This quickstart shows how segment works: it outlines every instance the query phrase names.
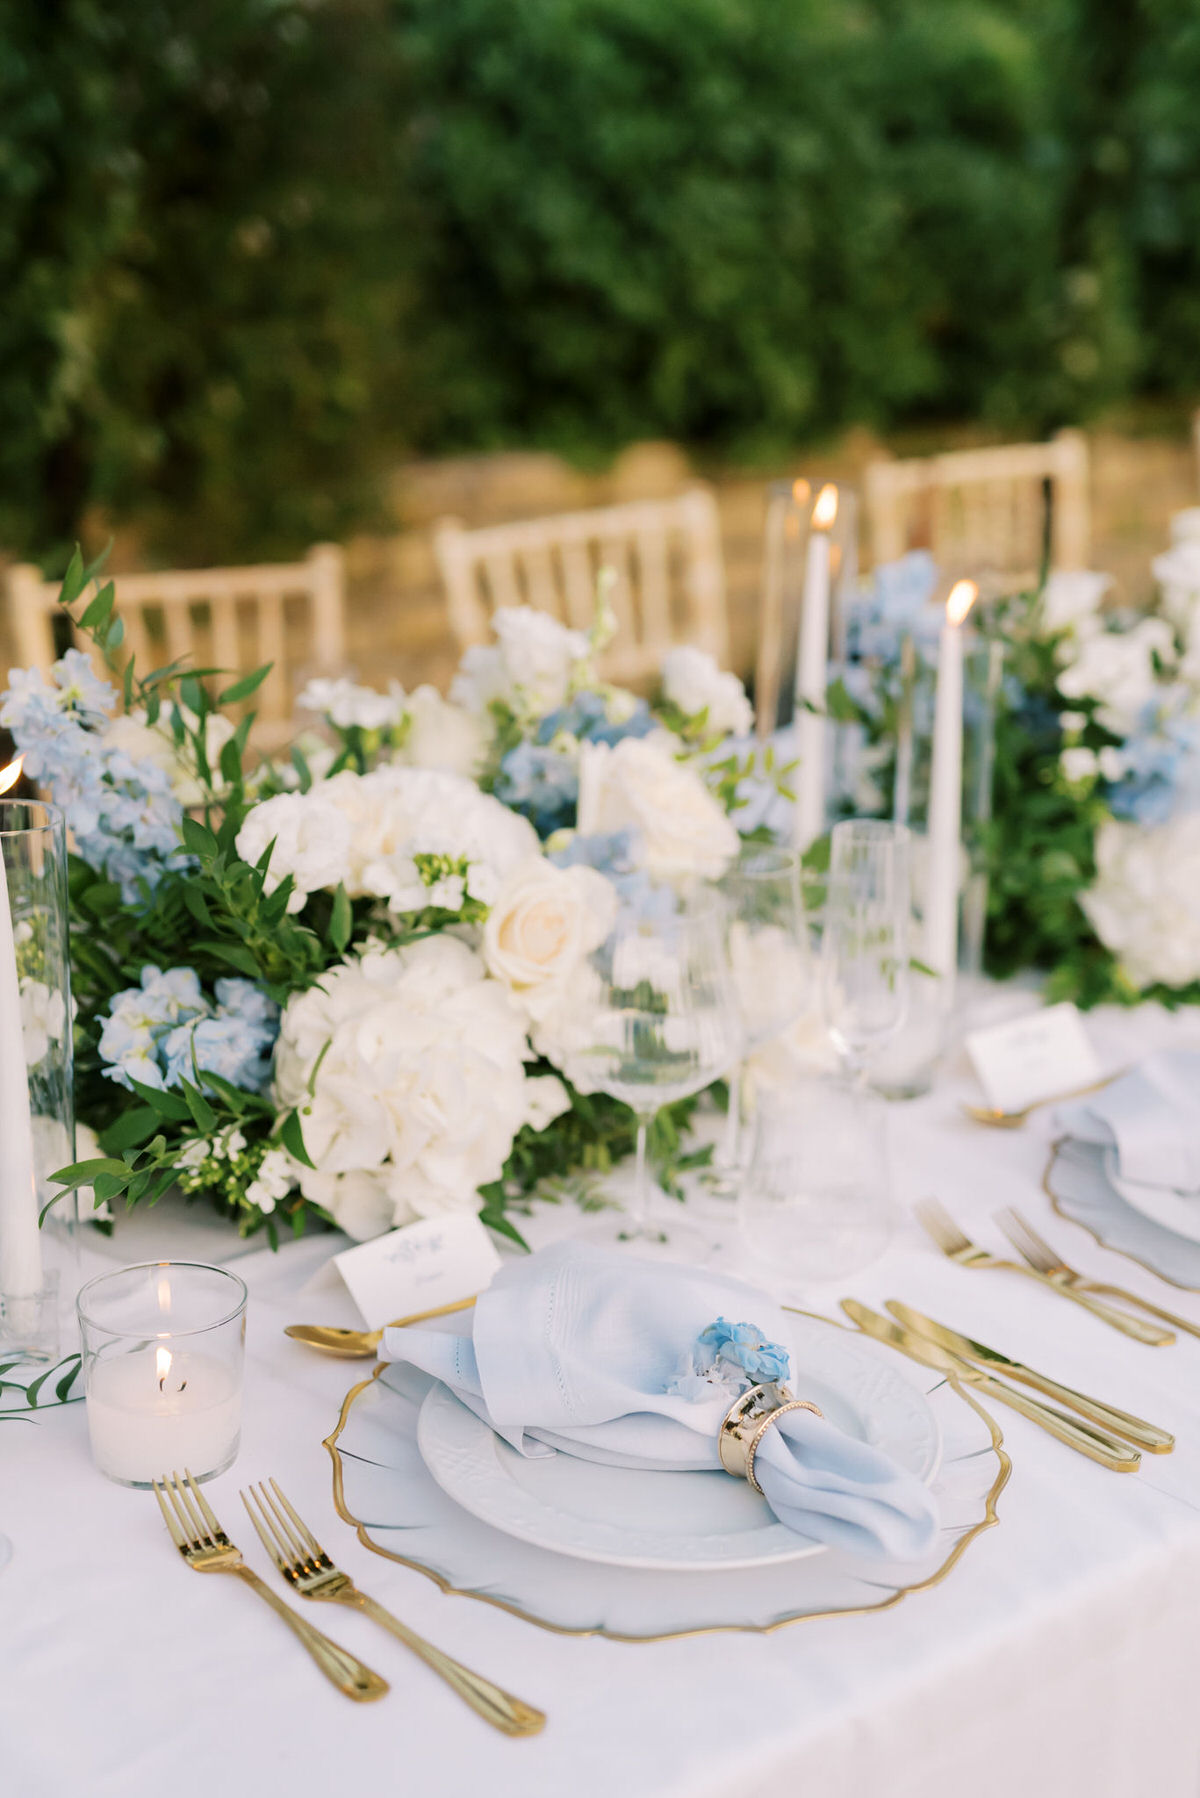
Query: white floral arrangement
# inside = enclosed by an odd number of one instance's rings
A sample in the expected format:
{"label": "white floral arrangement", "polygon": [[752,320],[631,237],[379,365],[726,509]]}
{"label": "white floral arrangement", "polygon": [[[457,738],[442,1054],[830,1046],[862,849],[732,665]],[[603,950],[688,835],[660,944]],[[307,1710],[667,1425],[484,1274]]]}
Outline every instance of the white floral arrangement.
{"label": "white floral arrangement", "polygon": [[[318,724],[300,735],[287,763],[250,766],[250,717],[235,725],[220,707],[247,702],[265,669],[215,695],[182,668],[142,675],[132,662],[104,680],[81,650],[70,650],[49,673],[14,671],[0,709],[30,775],[66,813],[70,836],[78,1116],[99,1149],[60,1175],[62,1187],[92,1188],[97,1203],[153,1203],[173,1186],[212,1199],[245,1233],[303,1228],[313,1215],[360,1238],[435,1213],[468,1208],[513,1235],[508,1209],[550,1176],[609,1165],[633,1145],[633,1117],[620,1102],[567,1083],[561,1071],[564,1002],[583,962],[649,882],[717,876],[739,849],[738,815],[758,775],[744,739],[754,719],[741,684],[693,648],[670,652],[654,703],[600,680],[595,664],[611,630],[603,602],[588,635],[524,607],[497,612],[494,645],[467,650],[448,700],[430,688],[379,692],[344,681],[312,681],[299,704]],[[112,663],[122,639],[110,582],[74,620]],[[661,1116],[656,1149],[669,1162],[688,1105]],[[75,610],[90,574],[75,557],[61,596]]]}
{"label": "white floral arrangement", "polygon": [[[1031,965],[1047,969],[1049,995],[1089,1003],[1157,998],[1169,1004],[1200,1001],[1200,510],[1176,516],[1172,548],[1152,561],[1158,596],[1150,613],[1112,609],[1109,576],[1085,571],[1051,574],[1040,589],[981,609],[980,627],[1004,643],[1004,678],[997,717],[993,819],[986,847],[990,881],[987,951],[990,970],[1003,975]],[[931,604],[938,573],[928,555],[916,553],[877,571],[851,621],[852,662],[839,695],[874,735],[864,765],[884,768],[893,752],[894,693],[903,637],[934,655],[941,610]]]}

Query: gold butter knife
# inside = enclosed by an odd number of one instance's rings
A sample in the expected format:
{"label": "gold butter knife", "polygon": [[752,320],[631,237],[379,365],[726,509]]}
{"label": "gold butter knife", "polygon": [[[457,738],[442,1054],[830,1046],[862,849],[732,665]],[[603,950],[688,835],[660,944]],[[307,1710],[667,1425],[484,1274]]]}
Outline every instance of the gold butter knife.
{"label": "gold butter knife", "polygon": [[900,1301],[888,1300],[886,1309],[905,1327],[930,1340],[946,1351],[964,1360],[979,1363],[1066,1405],[1102,1428],[1124,1437],[1155,1454],[1170,1453],[1174,1447],[1174,1437],[1159,1427],[1097,1399],[1090,1397],[929,1318]]}
{"label": "gold butter knife", "polygon": [[841,1300],[842,1309],[862,1331],[922,1364],[953,1376],[1013,1409],[1068,1446],[1112,1471],[1135,1471],[1140,1465],[1140,1453],[1126,1442],[1095,1426],[1046,1405],[943,1349],[928,1338],[872,1311],[854,1299]]}

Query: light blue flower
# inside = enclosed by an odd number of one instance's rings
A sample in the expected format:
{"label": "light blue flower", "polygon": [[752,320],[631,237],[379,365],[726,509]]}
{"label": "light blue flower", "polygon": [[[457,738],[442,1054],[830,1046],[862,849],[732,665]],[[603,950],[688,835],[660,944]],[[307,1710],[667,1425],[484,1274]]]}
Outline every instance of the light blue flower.
{"label": "light blue flower", "polygon": [[722,1363],[740,1368],[753,1383],[783,1383],[789,1378],[790,1357],[786,1348],[779,1344],[767,1342],[759,1326],[745,1322],[732,1324],[720,1317],[701,1332],[696,1343],[696,1361],[719,1369]]}
{"label": "light blue flower", "polygon": [[493,791],[496,798],[528,819],[544,838],[573,822],[578,798],[578,757],[565,746],[540,744],[522,741],[503,757]]}
{"label": "light blue flower", "polygon": [[655,721],[645,701],[639,698],[625,715],[614,718],[610,713],[610,701],[602,694],[589,689],[577,693],[564,705],[546,715],[539,724],[535,737],[536,744],[547,745],[562,735],[578,742],[586,741],[612,745],[626,737],[643,737],[655,729]]}
{"label": "light blue flower", "polygon": [[140,985],[116,994],[102,1028],[98,1049],[108,1077],[127,1087],[134,1081],[160,1088],[197,1080],[197,1070],[212,1072],[247,1091],[262,1091],[269,1081],[271,1051],[278,1032],[279,1008],[253,981],[234,977],[216,982],[216,1006],[205,996],[195,969],[182,967],[165,971],[149,965],[142,970]]}

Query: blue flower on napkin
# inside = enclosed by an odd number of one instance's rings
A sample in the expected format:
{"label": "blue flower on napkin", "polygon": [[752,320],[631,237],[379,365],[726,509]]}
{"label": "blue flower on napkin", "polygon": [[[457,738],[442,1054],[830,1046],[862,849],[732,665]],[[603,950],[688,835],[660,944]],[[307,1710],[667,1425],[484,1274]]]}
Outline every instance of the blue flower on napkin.
{"label": "blue flower on napkin", "polygon": [[702,1355],[706,1352],[714,1364],[725,1362],[738,1367],[756,1383],[787,1381],[790,1369],[789,1353],[782,1345],[766,1342],[759,1327],[746,1321],[731,1325],[725,1318],[719,1318],[703,1330],[697,1340],[697,1348]]}
{"label": "blue flower on napkin", "polygon": [[746,1322],[731,1324],[723,1318],[719,1318],[701,1332],[667,1389],[669,1393],[696,1403],[709,1400],[716,1390],[732,1400],[753,1385],[786,1382],[790,1371],[790,1354],[782,1345],[766,1342],[759,1326]]}

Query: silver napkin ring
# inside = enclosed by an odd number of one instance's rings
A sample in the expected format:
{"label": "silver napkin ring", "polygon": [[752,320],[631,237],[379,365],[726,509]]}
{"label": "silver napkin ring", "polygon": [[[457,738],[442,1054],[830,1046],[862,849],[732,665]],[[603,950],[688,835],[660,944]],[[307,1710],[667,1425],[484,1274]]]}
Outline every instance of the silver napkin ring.
{"label": "silver napkin ring", "polygon": [[754,1473],[754,1463],[759,1444],[769,1428],[788,1411],[805,1410],[823,1418],[820,1408],[811,1401],[794,1399],[786,1386],[774,1382],[754,1386],[738,1399],[725,1416],[718,1435],[718,1452],[724,1470],[734,1477],[744,1477],[752,1488],[761,1495],[762,1489]]}

